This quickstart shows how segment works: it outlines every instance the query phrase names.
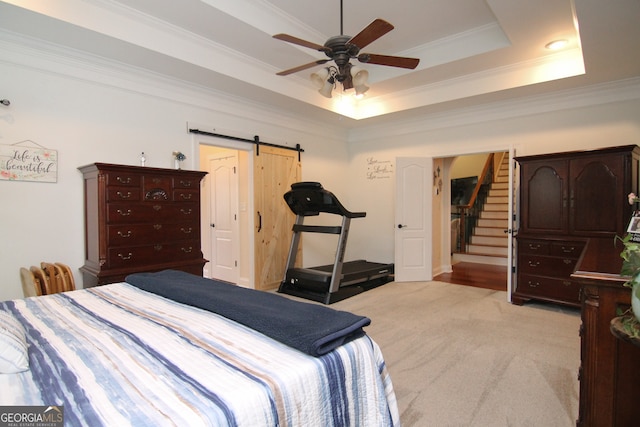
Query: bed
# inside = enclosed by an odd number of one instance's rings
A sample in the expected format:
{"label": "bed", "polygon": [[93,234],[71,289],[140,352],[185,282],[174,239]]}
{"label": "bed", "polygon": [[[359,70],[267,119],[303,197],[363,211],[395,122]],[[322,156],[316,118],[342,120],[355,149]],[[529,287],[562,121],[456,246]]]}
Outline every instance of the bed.
{"label": "bed", "polygon": [[[28,351],[28,369],[20,372],[0,374],[0,405],[63,405],[65,426],[133,425],[138,426],[188,425],[193,426],[400,426],[394,391],[379,347],[362,329],[369,319],[319,305],[295,301],[273,294],[245,289],[179,272],[167,272],[128,276],[125,282],[63,293],[0,303],[1,320],[16,319],[23,329]],[[335,315],[346,321],[337,329],[314,331],[314,326]],[[260,304],[268,306],[264,314],[257,313]],[[307,311],[307,321],[301,324],[300,319]],[[282,311],[294,314],[288,319]],[[241,301],[233,306],[232,299]],[[239,312],[239,319],[231,320]]]}

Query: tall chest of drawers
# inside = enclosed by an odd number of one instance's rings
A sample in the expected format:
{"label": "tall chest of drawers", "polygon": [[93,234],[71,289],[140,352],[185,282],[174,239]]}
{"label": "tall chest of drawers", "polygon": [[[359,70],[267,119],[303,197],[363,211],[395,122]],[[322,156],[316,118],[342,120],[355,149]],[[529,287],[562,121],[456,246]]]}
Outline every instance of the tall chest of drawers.
{"label": "tall chest of drawers", "polygon": [[200,182],[207,172],[177,170],[96,163],[79,168],[84,177],[85,219],[85,263],[80,269],[83,275],[83,286],[88,287],[121,281],[130,273],[175,269],[201,275],[205,262],[201,249],[200,204]]}

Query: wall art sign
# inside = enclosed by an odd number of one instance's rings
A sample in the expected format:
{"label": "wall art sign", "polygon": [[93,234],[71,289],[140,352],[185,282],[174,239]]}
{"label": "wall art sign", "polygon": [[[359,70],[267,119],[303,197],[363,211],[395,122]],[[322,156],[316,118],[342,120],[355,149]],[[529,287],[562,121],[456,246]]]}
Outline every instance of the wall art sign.
{"label": "wall art sign", "polygon": [[26,140],[10,145],[0,145],[0,180],[19,181],[57,182],[57,166],[58,160],[57,151],[46,148],[30,140]]}
{"label": "wall art sign", "polygon": [[392,161],[388,160],[380,160],[373,157],[366,158],[367,167],[366,176],[368,180],[387,179],[391,178],[393,171],[393,165]]}

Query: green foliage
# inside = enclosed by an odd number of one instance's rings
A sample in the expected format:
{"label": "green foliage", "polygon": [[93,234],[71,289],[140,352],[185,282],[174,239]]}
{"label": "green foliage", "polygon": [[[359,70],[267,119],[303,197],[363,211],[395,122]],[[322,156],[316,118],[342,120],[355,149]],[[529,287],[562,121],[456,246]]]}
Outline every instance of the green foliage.
{"label": "green foliage", "polygon": [[631,287],[633,283],[640,275],[640,243],[631,241],[631,233],[622,238],[616,235],[616,238],[622,242],[624,246],[624,248],[620,255],[623,260],[623,262],[620,275],[629,277],[629,280],[624,285]]}

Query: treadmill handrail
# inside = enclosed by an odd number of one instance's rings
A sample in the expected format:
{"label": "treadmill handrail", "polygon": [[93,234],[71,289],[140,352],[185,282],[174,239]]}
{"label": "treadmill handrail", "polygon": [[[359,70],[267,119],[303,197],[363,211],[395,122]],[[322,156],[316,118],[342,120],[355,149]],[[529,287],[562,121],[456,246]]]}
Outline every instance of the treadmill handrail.
{"label": "treadmill handrail", "polygon": [[327,213],[339,215],[350,218],[360,218],[366,216],[366,212],[352,212],[345,208],[334,194],[324,189],[320,183],[316,182],[299,182],[291,185],[291,190],[284,194],[285,201],[294,214],[304,216],[316,216],[320,213]]}
{"label": "treadmill handrail", "polygon": [[302,225],[294,224],[293,229],[294,232],[309,232],[318,233],[335,234],[339,234],[343,231],[341,226],[329,226],[307,225]]}

